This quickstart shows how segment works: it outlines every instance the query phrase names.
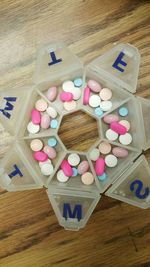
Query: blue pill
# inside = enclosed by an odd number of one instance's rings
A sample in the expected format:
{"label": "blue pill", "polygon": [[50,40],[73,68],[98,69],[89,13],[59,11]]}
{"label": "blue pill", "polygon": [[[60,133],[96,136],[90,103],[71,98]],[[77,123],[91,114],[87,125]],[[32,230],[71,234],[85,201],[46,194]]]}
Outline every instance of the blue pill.
{"label": "blue pill", "polygon": [[103,114],[103,112],[100,107],[96,107],[98,108],[95,108],[94,112],[96,116],[101,117]]}
{"label": "blue pill", "polygon": [[54,138],[49,138],[48,141],[48,145],[51,147],[55,147],[57,143],[57,140]]}
{"label": "blue pill", "polygon": [[100,176],[97,176],[98,180],[103,181],[107,178],[107,176],[105,172]]}
{"label": "blue pill", "polygon": [[119,110],[119,115],[123,117],[127,116],[128,114],[128,109],[125,107],[121,107]]}
{"label": "blue pill", "polygon": [[82,79],[81,78],[78,78],[74,79],[73,83],[74,81],[74,86],[77,87],[81,87],[83,83]]}
{"label": "blue pill", "polygon": [[72,171],[73,171],[72,175],[73,177],[77,176],[78,172],[76,167],[75,169],[73,166]]}
{"label": "blue pill", "polygon": [[56,119],[52,119],[54,120],[51,120],[50,125],[51,128],[56,129],[58,125],[58,121]]}

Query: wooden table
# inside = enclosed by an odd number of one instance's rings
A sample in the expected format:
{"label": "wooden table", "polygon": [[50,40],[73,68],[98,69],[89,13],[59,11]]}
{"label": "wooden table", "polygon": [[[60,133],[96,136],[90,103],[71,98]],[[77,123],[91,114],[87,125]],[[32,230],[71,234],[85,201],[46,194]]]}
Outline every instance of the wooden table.
{"label": "wooden table", "polygon": [[[85,229],[78,232],[68,232],[59,226],[44,189],[12,193],[0,190],[0,267],[43,267],[64,266],[73,267],[78,266],[85,267],[125,267],[129,266],[136,267],[150,267],[150,210],[143,210],[104,196],[97,206]],[[1,65],[0,69],[1,77],[0,82],[1,90],[18,88],[32,81],[36,56],[37,47],[53,41],[62,40],[86,63],[110,49],[115,42],[129,42],[138,48],[141,54],[141,61],[137,94],[146,98],[150,98],[149,77],[149,65],[150,59],[149,54],[150,32],[150,6],[149,1],[127,0],[108,1],[92,0],[61,1],[17,0],[6,0],[0,2],[0,57]],[[0,132],[1,157],[10,150],[11,137],[1,127]],[[95,137],[89,134],[85,143],[82,139],[83,145],[88,145],[88,140]],[[75,148],[71,142],[71,137],[68,132],[69,146]],[[89,118],[81,115],[81,119],[85,122]],[[146,155],[150,163],[150,153],[146,152]],[[89,121],[89,127],[95,127],[93,123]],[[83,132],[87,130],[86,123],[84,123]]]}

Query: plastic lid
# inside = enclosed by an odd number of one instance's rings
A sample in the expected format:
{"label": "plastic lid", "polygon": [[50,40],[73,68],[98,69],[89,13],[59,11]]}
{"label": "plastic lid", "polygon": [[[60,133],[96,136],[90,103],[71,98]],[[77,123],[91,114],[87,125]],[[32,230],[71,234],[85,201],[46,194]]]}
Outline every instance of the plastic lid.
{"label": "plastic lid", "polygon": [[103,55],[99,57],[90,63],[89,66],[90,67],[98,69],[105,78],[107,77],[108,79],[115,80],[122,88],[127,90],[132,93],[136,92],[137,80],[138,76],[140,59],[140,55],[137,48],[129,44],[119,44],[114,47]]}

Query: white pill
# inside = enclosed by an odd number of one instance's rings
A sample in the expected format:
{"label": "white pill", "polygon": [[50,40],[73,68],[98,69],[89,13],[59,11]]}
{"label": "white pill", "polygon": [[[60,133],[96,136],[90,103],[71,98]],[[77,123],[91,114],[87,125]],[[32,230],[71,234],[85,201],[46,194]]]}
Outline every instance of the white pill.
{"label": "white pill", "polygon": [[100,104],[100,106],[101,110],[107,112],[105,111],[109,111],[112,107],[112,102],[110,101],[102,101]]}
{"label": "white pill", "polygon": [[99,96],[97,95],[92,95],[91,97],[90,95],[89,101],[89,105],[92,107],[98,107],[100,104],[101,100]]}
{"label": "white pill", "polygon": [[76,87],[76,89],[75,87],[72,91],[73,97],[74,100],[78,100],[81,96],[81,89]]}
{"label": "white pill", "polygon": [[89,153],[89,156],[92,161],[96,161],[99,157],[100,153],[99,149],[95,148]]}
{"label": "white pill", "polygon": [[118,136],[118,134],[117,133],[110,129],[108,129],[105,134],[107,139],[111,141],[113,141],[117,140]]}
{"label": "white pill", "polygon": [[80,158],[78,154],[74,153],[70,154],[68,157],[68,161],[71,166],[77,166],[79,164],[80,160]]}
{"label": "white pill", "polygon": [[49,106],[46,110],[47,114],[52,118],[56,118],[57,116],[57,112],[54,108]]}
{"label": "white pill", "polygon": [[118,162],[117,157],[113,156],[115,155],[110,154],[106,156],[105,159],[105,164],[109,167],[115,167],[116,166]]}
{"label": "white pill", "polygon": [[30,121],[27,126],[27,129],[29,133],[34,134],[39,132],[40,128],[40,126],[38,125],[33,124],[32,121]]}
{"label": "white pill", "polygon": [[72,81],[68,80],[69,81],[65,81],[62,85],[63,90],[66,92],[70,92],[70,90],[75,89],[74,87],[74,83]]}
{"label": "white pill", "polygon": [[47,160],[43,162],[39,161],[39,166],[41,169],[42,165],[47,164],[52,164],[52,163],[50,159],[47,159]]}
{"label": "white pill", "polygon": [[53,165],[48,163],[46,163],[41,166],[41,170],[42,174],[47,176],[52,174],[54,170]]}
{"label": "white pill", "polygon": [[122,120],[118,122],[120,123],[120,124],[124,126],[127,130],[128,132],[130,128],[130,124],[129,121],[125,120]]}
{"label": "white pill", "polygon": [[119,138],[119,142],[124,145],[128,145],[132,142],[132,138],[131,134],[127,133],[123,135],[120,135]]}
{"label": "white pill", "polygon": [[63,171],[61,170],[60,169],[57,173],[57,180],[60,182],[67,182],[69,179],[69,177],[65,175]]}

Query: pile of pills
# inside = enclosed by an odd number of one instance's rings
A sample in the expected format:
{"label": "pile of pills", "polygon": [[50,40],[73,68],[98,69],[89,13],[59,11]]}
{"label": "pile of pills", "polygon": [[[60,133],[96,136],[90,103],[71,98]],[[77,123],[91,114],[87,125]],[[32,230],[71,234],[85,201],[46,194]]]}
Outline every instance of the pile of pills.
{"label": "pile of pills", "polygon": [[54,170],[54,166],[53,161],[57,156],[57,152],[55,148],[57,144],[57,140],[53,137],[50,137],[48,140],[46,146],[44,143],[41,139],[33,139],[30,143],[30,147],[33,152],[33,157],[39,164],[40,169],[42,174],[46,176],[48,176],[52,174]]}
{"label": "pile of pills", "polygon": [[102,141],[97,148],[95,148],[91,151],[89,155],[91,160],[94,162],[95,162],[94,165],[95,172],[99,181],[105,181],[107,177],[107,172],[106,167],[112,168],[117,166],[118,162],[118,158],[126,158],[128,155],[128,150],[124,148],[111,145],[111,144],[106,141]]}
{"label": "pile of pills", "polygon": [[31,134],[35,134],[39,132],[41,128],[42,129],[45,130],[49,128],[51,128],[56,129],[58,125],[58,120],[56,119],[58,115],[56,109],[48,105],[48,104],[44,99],[40,98],[35,103],[35,107],[32,109],[31,114],[31,120],[28,124],[27,127],[27,131]]}
{"label": "pile of pills", "polygon": [[131,127],[130,122],[125,118],[128,114],[128,110],[127,108],[123,106],[124,107],[119,108],[117,112],[117,114],[110,114],[103,117],[103,122],[109,125],[109,129],[106,131],[105,135],[107,139],[111,141],[116,141],[119,137],[119,142],[123,145],[128,145],[132,143],[132,136],[129,132],[129,131]]}
{"label": "pile of pills", "polygon": [[113,105],[111,100],[112,98],[112,90],[108,88],[102,88],[102,86],[97,81],[93,80],[88,80],[87,85],[84,89],[83,96],[83,103],[84,105],[88,105],[94,109],[94,113],[97,117],[101,117],[103,114],[103,113],[108,111],[111,110],[112,106]]}
{"label": "pile of pills", "polygon": [[60,170],[57,173],[57,180],[62,183],[67,182],[71,177],[75,177],[79,175],[80,175],[82,183],[85,185],[90,185],[94,183],[94,178],[93,174],[89,171],[90,166],[87,160],[81,160],[79,155],[75,153],[71,153],[73,154],[69,154],[68,158],[63,160],[60,166]]}

